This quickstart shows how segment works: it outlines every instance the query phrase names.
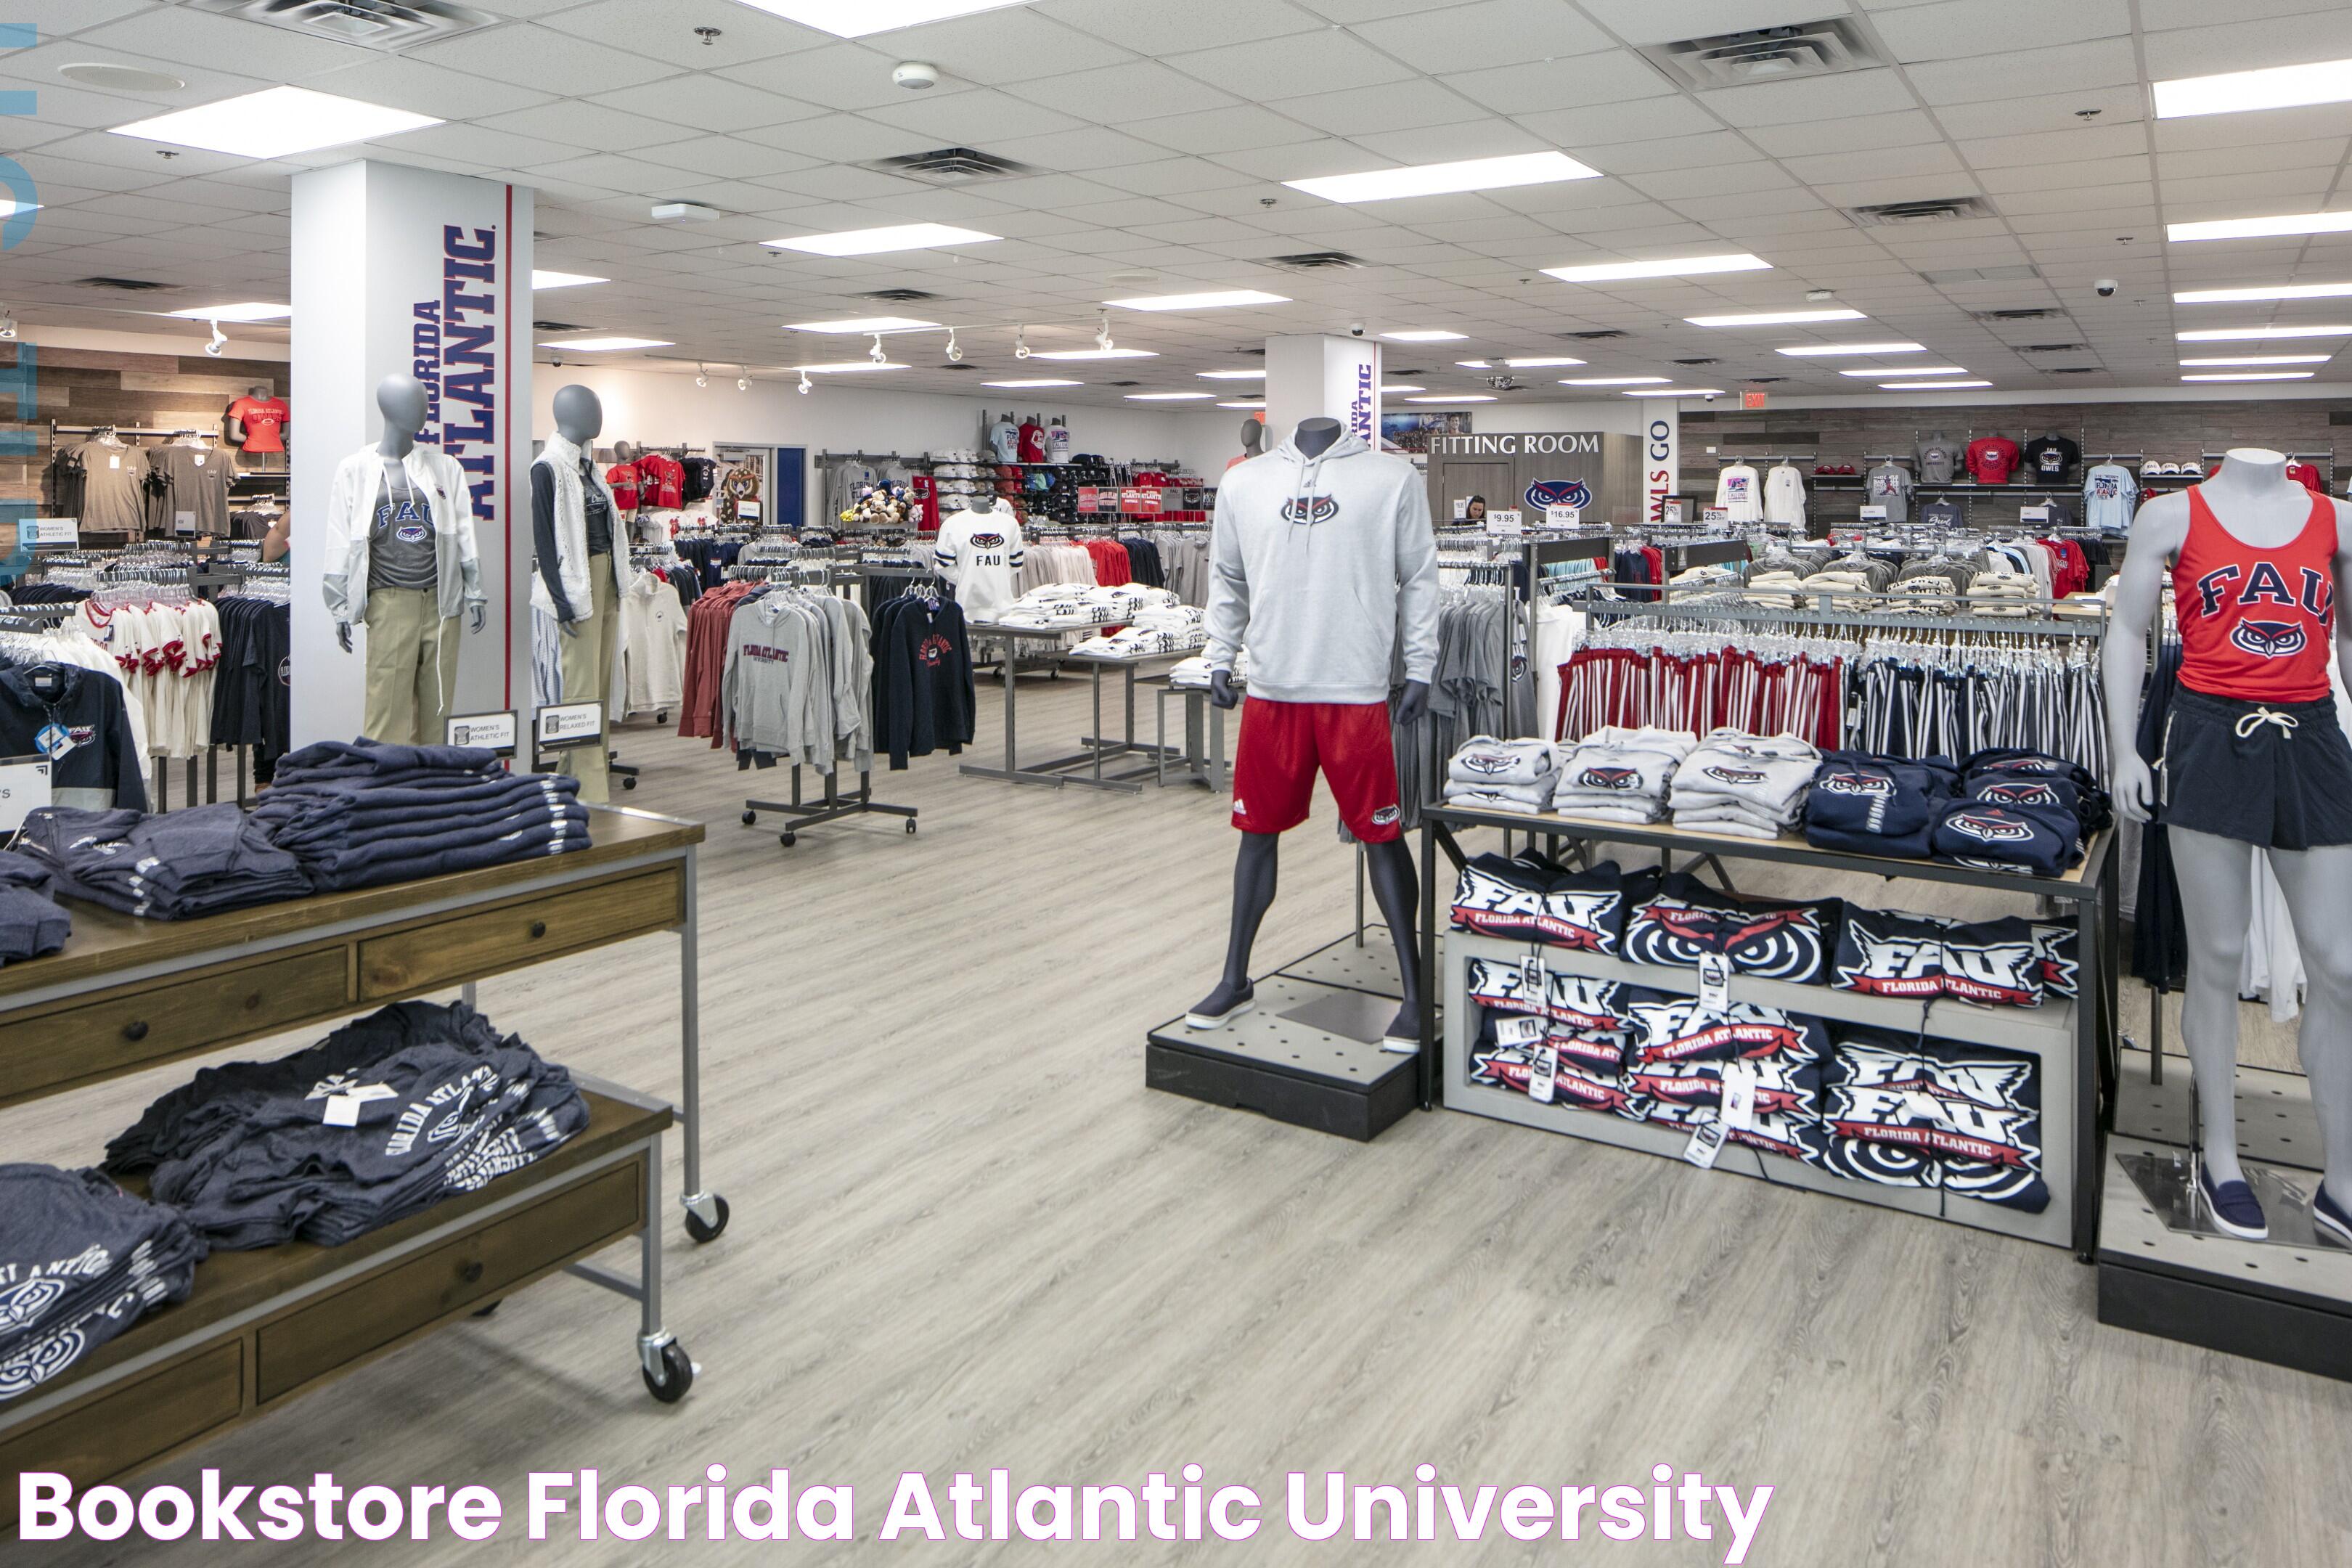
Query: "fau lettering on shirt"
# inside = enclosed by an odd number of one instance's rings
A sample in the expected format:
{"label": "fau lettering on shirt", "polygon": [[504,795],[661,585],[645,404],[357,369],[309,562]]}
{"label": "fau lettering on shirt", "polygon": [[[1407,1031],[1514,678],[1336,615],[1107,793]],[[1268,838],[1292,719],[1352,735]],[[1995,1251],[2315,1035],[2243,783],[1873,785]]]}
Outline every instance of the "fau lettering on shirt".
{"label": "fau lettering on shirt", "polygon": [[2332,695],[2329,675],[2335,614],[2334,563],[2338,546],[2336,505],[2325,496],[2314,495],[2307,522],[2294,540],[2275,549],[2259,549],[2239,540],[2220,523],[2198,486],[2189,489],[2190,521],[2172,573],[2183,650],[2179,681],[2200,693],[2229,700],[2291,703],[2324,700]]}

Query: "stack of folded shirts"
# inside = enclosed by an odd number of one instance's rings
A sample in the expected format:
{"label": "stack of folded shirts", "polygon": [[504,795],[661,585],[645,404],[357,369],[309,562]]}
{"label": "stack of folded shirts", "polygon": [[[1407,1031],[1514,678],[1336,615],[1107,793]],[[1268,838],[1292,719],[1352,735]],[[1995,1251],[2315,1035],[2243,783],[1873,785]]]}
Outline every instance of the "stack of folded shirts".
{"label": "stack of folded shirts", "polygon": [[0,963],[51,954],[61,950],[71,932],[70,917],[48,896],[55,880],[47,866],[24,855],[0,851]]}
{"label": "stack of folded shirts", "polygon": [[467,870],[589,847],[588,811],[577,799],[578,781],[560,774],[507,773],[496,753],[483,749],[397,745],[362,739],[352,742],[321,742],[288,753],[252,815],[276,846],[294,856],[320,890],[341,890]]}
{"label": "stack of folded shirts", "polygon": [[1665,816],[1669,784],[1681,762],[1697,743],[1687,732],[1651,728],[1604,727],[1579,742],[1564,743],[1552,809],[1560,813],[1633,824],[1656,822]]}
{"label": "stack of folded shirts", "polygon": [[1912,858],[1929,858],[1931,834],[1942,812],[1958,792],[1958,773],[1942,759],[1916,760],[1846,751],[1824,752],[1805,802],[1805,837],[1814,847],[1835,851]]}
{"label": "stack of folded shirts", "polygon": [[1969,613],[1980,616],[2024,616],[2027,612],[2027,602],[2042,597],[2037,581],[2030,574],[2002,571],[1989,571],[1976,574],[1969,591]]}
{"label": "stack of folded shirts", "polygon": [[1792,610],[1800,607],[1801,601],[1799,595],[1801,581],[1797,573],[1784,568],[1759,573],[1748,577],[1744,596],[1748,602],[1768,608]]}
{"label": "stack of folded shirts", "polygon": [[588,1107],[564,1069],[545,1061],[516,1037],[503,1037],[470,1006],[397,1004],[344,1026],[313,1047],[280,1061],[210,1068],[157,1101],[108,1148],[107,1168],[114,1173],[150,1172],[150,1190],[218,1248],[236,1251],[300,1240],[336,1246],[531,1163],[587,1125]]}
{"label": "stack of folded shirts", "polygon": [[66,1371],[88,1352],[118,1335],[148,1310],[187,1297],[206,1246],[177,1213],[123,1193],[97,1171],[69,1172],[45,1164],[0,1163],[0,1403],[25,1394]]}
{"label": "stack of folded shirts", "polygon": [[314,890],[312,882],[295,856],[272,842],[266,828],[232,802],[152,816],[128,809],[89,811],[50,806],[29,813],[18,842],[26,856],[53,874],[58,891],[139,917],[173,921],[301,897]]}
{"label": "stack of folded shirts", "polygon": [[1539,740],[1501,740],[1485,735],[1475,737],[1454,753],[1449,763],[1444,799],[1447,805],[1531,816],[1550,810],[1559,776],[1559,759],[1551,744]]}
{"label": "stack of folded shirts", "polygon": [[[1182,660],[1171,668],[1168,680],[1171,687],[1181,689],[1207,689],[1211,683],[1211,668],[1205,657],[1196,656]],[[1246,686],[1248,660],[1246,648],[1236,649],[1231,671],[1234,682],[1238,686]]]}
{"label": "stack of folded shirts", "polygon": [[[1858,571],[1844,569],[1831,569],[1813,574],[1802,579],[1802,586],[1809,595],[1817,596],[1824,594],[1845,596],[1874,594],[1879,590],[1868,576]],[[1821,607],[1832,609],[1860,606],[1850,604],[1848,597],[1839,597],[1823,602]]]}
{"label": "stack of folded shirts", "polygon": [[1778,837],[1796,826],[1821,756],[1816,747],[1794,736],[1759,737],[1730,730],[1717,730],[1685,759],[1672,779],[1672,798],[1675,826],[1765,840]]}
{"label": "stack of folded shirts", "polygon": [[1116,631],[1084,639],[1072,650],[1076,653],[1116,656],[1175,653],[1205,646],[1206,637],[1203,611],[1197,607],[1181,605],[1141,609],[1130,624]]}

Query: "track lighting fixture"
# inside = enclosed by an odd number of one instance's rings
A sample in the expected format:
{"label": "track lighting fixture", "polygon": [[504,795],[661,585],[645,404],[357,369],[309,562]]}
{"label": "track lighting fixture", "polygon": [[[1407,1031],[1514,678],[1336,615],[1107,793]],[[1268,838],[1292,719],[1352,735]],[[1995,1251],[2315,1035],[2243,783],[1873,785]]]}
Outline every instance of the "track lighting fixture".
{"label": "track lighting fixture", "polygon": [[749,392],[751,383],[747,374],[739,376],[736,385],[740,392]]}
{"label": "track lighting fixture", "polygon": [[955,330],[950,328],[946,352],[947,360],[952,363],[961,363],[964,356],[957,342]]}
{"label": "track lighting fixture", "polygon": [[707,388],[709,384],[709,380],[707,369],[702,363],[698,363],[698,373],[696,378],[696,385],[699,388]]}
{"label": "track lighting fixture", "polygon": [[19,330],[13,312],[0,309],[0,342],[13,342],[18,339]]}
{"label": "track lighting fixture", "polygon": [[1025,326],[1016,328],[1016,338],[1015,353],[1016,359],[1026,360],[1031,356],[1031,351],[1025,341]]}
{"label": "track lighting fixture", "polygon": [[1101,316],[1096,341],[1099,348],[1107,353],[1114,349],[1115,345],[1109,321],[1107,312]]}
{"label": "track lighting fixture", "polygon": [[813,392],[813,384],[806,371],[803,370],[800,374],[800,378],[798,389],[801,395],[805,395]]}
{"label": "track lighting fixture", "polygon": [[881,334],[876,332],[872,347],[867,357],[877,365],[887,362],[887,354]]}
{"label": "track lighting fixture", "polygon": [[206,355],[216,358],[221,356],[228,342],[217,321],[211,322],[211,339],[205,346],[204,352]]}

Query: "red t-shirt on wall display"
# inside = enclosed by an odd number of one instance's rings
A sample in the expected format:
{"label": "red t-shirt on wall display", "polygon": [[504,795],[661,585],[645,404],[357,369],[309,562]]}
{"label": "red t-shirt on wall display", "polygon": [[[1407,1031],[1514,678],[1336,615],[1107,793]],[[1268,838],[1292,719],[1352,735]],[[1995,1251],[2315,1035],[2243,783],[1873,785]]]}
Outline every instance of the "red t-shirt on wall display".
{"label": "red t-shirt on wall display", "polygon": [[264,400],[246,396],[234,401],[226,411],[226,417],[242,422],[246,437],[242,447],[247,453],[283,453],[282,432],[290,416],[287,402],[273,396]]}
{"label": "red t-shirt on wall display", "polygon": [[1972,477],[1980,484],[2005,484],[2009,481],[2020,460],[2021,449],[2017,443],[1998,436],[1977,438],[1966,449],[1966,465]]}

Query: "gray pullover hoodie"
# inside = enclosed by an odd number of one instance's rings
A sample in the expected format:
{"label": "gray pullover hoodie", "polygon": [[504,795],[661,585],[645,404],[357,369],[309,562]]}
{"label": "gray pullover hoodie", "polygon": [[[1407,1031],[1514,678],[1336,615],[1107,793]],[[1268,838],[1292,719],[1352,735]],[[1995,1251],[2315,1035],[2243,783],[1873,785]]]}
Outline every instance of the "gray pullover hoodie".
{"label": "gray pullover hoodie", "polygon": [[1206,618],[1208,667],[1230,670],[1238,649],[1248,648],[1250,696],[1283,702],[1350,704],[1386,702],[1400,637],[1406,679],[1430,682],[1437,660],[1440,595],[1436,552],[1423,477],[1408,459],[1370,451],[1362,439],[1348,433],[1319,458],[1308,458],[1292,440],[1227,472],[1218,490]]}

